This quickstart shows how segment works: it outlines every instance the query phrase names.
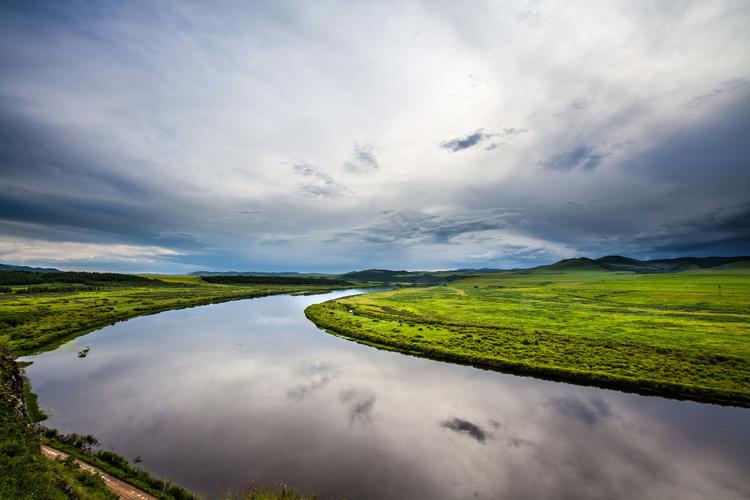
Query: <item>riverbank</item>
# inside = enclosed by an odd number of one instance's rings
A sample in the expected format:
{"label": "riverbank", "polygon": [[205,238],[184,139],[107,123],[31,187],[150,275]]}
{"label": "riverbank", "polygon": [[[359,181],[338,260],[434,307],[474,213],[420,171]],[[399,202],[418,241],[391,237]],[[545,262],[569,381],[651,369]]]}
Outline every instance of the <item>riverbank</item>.
{"label": "riverbank", "polygon": [[658,275],[637,275],[630,273],[506,273],[459,280],[447,286],[399,290],[340,299],[308,307],[304,313],[321,328],[342,336],[414,355],[467,364],[512,373],[680,399],[750,407],[750,272],[730,269],[705,272]]}
{"label": "riverbank", "polygon": [[[73,463],[83,470],[96,475],[102,479],[107,487],[121,500],[155,500],[156,498],[143,491],[108,474],[95,467],[90,466],[85,462],[78,459],[73,459]],[[63,452],[46,445],[42,445],[41,450],[43,455],[56,461],[66,461],[71,456]]]}
{"label": "riverbank", "polygon": [[166,282],[154,279],[152,284],[132,286],[113,286],[90,290],[80,290],[69,292],[51,292],[26,294],[0,294],[0,344],[8,345],[17,356],[33,354],[55,348],[71,339],[120,321],[171,310],[236,300],[288,293],[323,293],[352,286],[300,285],[226,285],[210,284],[197,280],[190,282]]}
{"label": "riverbank", "polygon": [[40,438],[29,417],[24,400],[24,386],[21,373],[8,348],[0,348],[0,498],[28,498],[63,499],[75,498],[110,499],[117,498],[106,487],[101,479],[68,464],[50,460],[40,454]]}

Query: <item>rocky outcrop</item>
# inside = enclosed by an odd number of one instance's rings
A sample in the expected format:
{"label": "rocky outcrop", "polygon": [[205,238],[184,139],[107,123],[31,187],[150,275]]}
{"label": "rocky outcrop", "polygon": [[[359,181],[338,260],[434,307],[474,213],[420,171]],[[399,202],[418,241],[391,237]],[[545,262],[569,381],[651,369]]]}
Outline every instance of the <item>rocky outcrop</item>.
{"label": "rocky outcrop", "polygon": [[24,398],[24,381],[19,367],[9,349],[5,348],[0,348],[0,395],[5,402],[8,408],[15,412],[25,420],[30,422]]}

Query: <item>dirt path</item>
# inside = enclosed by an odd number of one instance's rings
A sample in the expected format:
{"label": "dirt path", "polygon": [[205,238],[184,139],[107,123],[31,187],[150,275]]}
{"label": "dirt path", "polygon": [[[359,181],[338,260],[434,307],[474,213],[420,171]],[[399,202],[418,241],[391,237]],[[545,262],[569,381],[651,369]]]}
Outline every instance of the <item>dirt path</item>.
{"label": "dirt path", "polygon": [[[99,475],[105,483],[106,486],[123,500],[156,500],[154,497],[138,489],[131,485],[108,474],[97,468],[77,459],[74,459],[75,463],[82,469]],[[41,450],[44,455],[53,459],[65,459],[68,455],[65,453],[42,444]]]}

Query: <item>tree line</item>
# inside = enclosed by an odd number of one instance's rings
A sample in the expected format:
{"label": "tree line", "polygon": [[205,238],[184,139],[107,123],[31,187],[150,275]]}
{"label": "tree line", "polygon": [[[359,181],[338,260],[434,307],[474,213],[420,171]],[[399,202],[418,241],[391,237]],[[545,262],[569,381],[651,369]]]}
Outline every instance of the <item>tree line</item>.
{"label": "tree line", "polygon": [[66,272],[40,272],[18,271],[0,271],[0,285],[6,286],[11,285],[32,285],[50,283],[71,283],[95,285],[99,285],[103,283],[139,283],[143,284],[147,283],[152,284],[159,282],[139,276],[115,273],[104,273],[72,271]]}
{"label": "tree line", "polygon": [[353,284],[347,281],[335,279],[303,277],[267,276],[236,276],[218,275],[216,276],[202,276],[201,279],[206,282],[216,284],[222,284],[245,285],[253,284],[272,285],[317,285],[348,286]]}

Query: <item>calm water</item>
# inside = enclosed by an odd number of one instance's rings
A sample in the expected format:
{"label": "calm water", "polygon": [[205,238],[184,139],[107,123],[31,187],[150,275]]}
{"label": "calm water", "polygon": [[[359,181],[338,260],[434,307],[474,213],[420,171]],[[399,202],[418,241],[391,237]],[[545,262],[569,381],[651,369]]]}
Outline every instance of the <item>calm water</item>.
{"label": "calm water", "polygon": [[[35,363],[26,370],[45,410],[52,415],[46,425],[65,431],[96,435],[104,445],[132,460],[140,455],[144,468],[205,495],[258,483],[287,483],[306,493],[316,492],[326,498],[538,498],[729,499],[750,497],[750,410],[667,400],[519,377],[381,351],[331,336],[319,330],[302,315],[306,305],[353,293],[349,291],[306,297],[279,296],[219,304],[134,319],[81,337],[53,352],[27,358]],[[91,345],[89,357],[78,359],[76,351]]]}

